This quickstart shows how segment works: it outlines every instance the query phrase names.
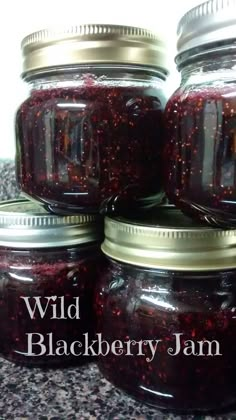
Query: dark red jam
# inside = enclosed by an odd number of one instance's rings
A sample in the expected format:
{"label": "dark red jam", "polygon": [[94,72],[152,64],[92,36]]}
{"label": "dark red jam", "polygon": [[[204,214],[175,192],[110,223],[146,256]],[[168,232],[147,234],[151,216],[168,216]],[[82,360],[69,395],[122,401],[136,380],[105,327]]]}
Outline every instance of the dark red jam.
{"label": "dark red jam", "polygon": [[47,204],[55,212],[112,212],[138,206],[144,206],[159,202],[162,196],[161,157],[163,138],[163,109],[165,104],[163,92],[160,88],[147,84],[120,86],[118,81],[109,86],[95,84],[93,77],[88,77],[82,86],[62,87],[32,91],[31,97],[23,103],[16,116],[18,181],[23,192]]}
{"label": "dark red jam", "polygon": [[166,123],[167,127],[165,155],[164,159],[166,163],[165,172],[165,189],[170,200],[185,212],[194,217],[210,223],[228,227],[236,227],[236,87],[235,83],[218,82],[213,83],[189,86],[180,88],[169,101],[166,108]]}
{"label": "dark red jam", "polygon": [[85,355],[86,336],[89,344],[93,338],[94,334],[95,318],[93,308],[94,288],[102,261],[98,246],[92,245],[79,247],[81,248],[32,250],[27,251],[0,249],[0,355],[11,361],[32,366],[50,367],[67,365],[73,363],[79,364],[89,360]]}
{"label": "dark red jam", "polygon": [[[102,334],[102,338],[111,344],[116,340],[121,340],[125,353],[116,356],[110,347],[107,357],[99,356],[99,366],[105,377],[115,385],[143,402],[174,412],[189,412],[220,411],[236,402],[236,338],[236,271],[192,273],[188,272],[166,272],[155,269],[140,268],[110,260],[109,268],[100,281],[96,296],[96,311],[99,322],[98,331]],[[139,348],[136,343],[151,339],[153,343],[158,340],[154,357],[149,346],[144,344]],[[132,355],[128,355],[126,341],[135,340],[129,347]],[[121,343],[116,344],[118,354]]]}

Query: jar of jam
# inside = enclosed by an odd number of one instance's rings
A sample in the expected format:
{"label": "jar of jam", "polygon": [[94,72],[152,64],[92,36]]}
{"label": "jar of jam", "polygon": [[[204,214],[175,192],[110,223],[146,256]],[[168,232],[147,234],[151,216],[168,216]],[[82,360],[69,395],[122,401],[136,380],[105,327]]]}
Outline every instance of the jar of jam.
{"label": "jar of jam", "polygon": [[192,217],[203,220],[211,224],[229,228],[236,226],[236,69],[235,2],[231,0],[227,1],[210,0],[188,12],[179,23],[178,32],[178,54],[176,61],[182,76],[181,87],[173,94],[166,107],[166,123],[167,127],[165,154],[165,188],[170,201]]}
{"label": "jar of jam", "polygon": [[20,199],[16,201],[4,202],[0,205],[0,355],[8,360],[31,366],[59,366],[75,363],[79,364],[87,360],[85,346],[93,340],[95,321],[93,307],[93,299],[94,289],[98,274],[102,264],[103,258],[100,254],[100,244],[102,237],[102,226],[96,215],[81,215],[62,217],[48,214],[41,205]]}
{"label": "jar of jam", "polygon": [[223,230],[200,225],[185,216],[176,208],[169,206],[158,211],[156,215],[146,220],[139,218],[135,222],[124,218],[107,218],[105,224],[105,241],[101,247],[108,258],[108,268],[101,277],[97,286],[95,304],[98,322],[97,338],[102,344],[99,356],[99,367],[104,376],[115,385],[145,403],[178,413],[220,411],[236,402],[236,234],[235,230]]}
{"label": "jar of jam", "polygon": [[54,213],[83,212],[105,212],[124,211],[131,206],[145,208],[163,201],[163,188],[161,174],[161,155],[163,143],[163,110],[166,103],[164,90],[167,71],[164,42],[152,32],[143,29],[130,27],[105,25],[83,25],[70,28],[40,31],[25,38],[22,45],[24,59],[23,78],[29,83],[31,91],[29,98],[20,106],[16,118],[17,158],[17,176],[19,185],[24,193],[46,204]]}

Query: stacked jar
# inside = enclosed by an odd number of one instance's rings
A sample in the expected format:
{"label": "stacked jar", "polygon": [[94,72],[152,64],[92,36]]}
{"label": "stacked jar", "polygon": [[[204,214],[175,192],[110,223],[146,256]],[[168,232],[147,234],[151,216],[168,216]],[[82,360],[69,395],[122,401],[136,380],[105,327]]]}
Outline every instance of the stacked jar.
{"label": "stacked jar", "polygon": [[167,130],[165,142],[166,146],[164,159],[166,163],[165,174],[165,188],[170,201],[192,217],[212,224],[229,228],[236,228],[236,180],[235,176],[236,136],[236,89],[235,70],[236,56],[234,32],[236,23],[234,16],[235,2],[231,0],[226,1],[210,0],[188,12],[181,20],[178,27],[178,54],[176,60],[177,65],[182,77],[181,85],[168,102],[166,109],[166,120]]}
{"label": "stacked jar", "polygon": [[131,27],[107,25],[83,25],[77,27],[40,31],[25,38],[22,44],[24,61],[23,78],[30,84],[31,90],[30,96],[20,107],[16,117],[17,161],[17,178],[22,191],[29,196],[46,204],[49,210],[58,213],[105,213],[130,211],[131,207],[149,207],[162,201],[163,195],[161,155],[163,146],[163,111],[166,103],[164,87],[167,74],[167,63],[165,45],[161,38],[147,30]]}
{"label": "stacked jar", "polygon": [[105,228],[105,240],[101,248],[108,259],[108,265],[101,278],[97,290],[95,303],[98,322],[98,330],[105,342],[103,352],[99,359],[99,366],[105,377],[115,385],[142,401],[162,409],[178,413],[199,413],[220,411],[236,403],[236,386],[235,382],[236,368],[235,354],[236,346],[236,231],[217,229],[195,223],[172,206],[163,207],[151,214],[130,219],[119,217],[106,219]]}
{"label": "stacked jar", "polygon": [[60,217],[49,213],[39,204],[23,199],[14,201],[0,203],[0,355],[11,361],[31,366],[63,366],[76,363],[80,364],[86,359],[83,355],[85,346],[80,347],[78,342],[85,343],[84,338],[85,333],[89,344],[94,339],[95,329],[95,315],[93,309],[93,297],[95,285],[100,272],[104,264],[100,249],[100,245],[103,235],[103,226],[96,215],[80,215]]}

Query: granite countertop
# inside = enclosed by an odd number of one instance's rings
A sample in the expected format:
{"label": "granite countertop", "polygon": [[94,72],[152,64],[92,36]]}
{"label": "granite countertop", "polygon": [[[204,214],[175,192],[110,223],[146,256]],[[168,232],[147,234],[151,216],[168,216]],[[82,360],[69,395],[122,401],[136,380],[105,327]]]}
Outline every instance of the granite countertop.
{"label": "granite countertop", "polygon": [[[211,420],[213,417],[195,416],[183,416],[164,415],[156,410],[139,403],[128,397],[122,392],[116,389],[105,380],[100,374],[95,364],[91,363],[79,368],[74,368],[50,370],[42,370],[38,368],[24,368],[0,359],[0,419],[19,420],[33,419],[42,420],[72,420],[76,419],[103,420],[179,420],[183,419],[190,420],[194,419],[198,420],[202,419]],[[217,418],[219,420],[236,419],[236,415],[234,416],[225,415]]]}
{"label": "granite countertop", "polygon": [[[222,420],[236,419],[236,414],[213,417],[197,416],[174,416],[170,414],[163,414],[157,410],[148,407],[130,398],[107,382],[98,371],[96,364],[92,363],[79,367],[64,369],[42,370],[38,368],[27,368],[15,365],[0,358],[0,420],[24,420],[28,419],[47,420],[71,420],[76,419],[103,420],[179,420],[183,419],[188,420],[209,420],[213,419]],[[16,186],[13,163],[0,162],[0,199],[4,200],[16,197],[19,193]]]}

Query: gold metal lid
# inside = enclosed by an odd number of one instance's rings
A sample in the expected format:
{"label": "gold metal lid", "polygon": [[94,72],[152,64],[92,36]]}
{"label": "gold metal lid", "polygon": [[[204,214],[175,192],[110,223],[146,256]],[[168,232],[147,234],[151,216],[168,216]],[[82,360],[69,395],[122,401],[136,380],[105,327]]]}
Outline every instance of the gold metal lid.
{"label": "gold metal lid", "polygon": [[102,241],[103,237],[103,225],[101,222],[101,218],[95,215],[86,215],[88,214],[65,216],[58,216],[47,212],[43,205],[24,199],[20,199],[0,202],[0,246],[5,247],[26,249],[39,248],[53,248],[78,245],[88,243]]}
{"label": "gold metal lid", "polygon": [[58,67],[88,64],[110,64],[148,66],[155,68],[162,69],[163,73],[167,74],[167,59],[165,43],[163,39],[151,31],[145,29],[127,26],[86,24],[77,26],[49,28],[33,33],[22,40],[23,66],[23,77],[26,77],[28,73],[36,73],[40,70]]}
{"label": "gold metal lid", "polygon": [[236,230],[224,230],[207,227],[201,224],[197,224],[193,222],[174,207],[168,206],[156,210],[156,214],[152,216],[149,215],[148,222],[140,218],[133,222],[131,220],[119,218],[106,218],[105,223],[105,240],[102,246],[103,252],[109,257],[122,262],[138,266],[167,270],[186,271],[207,271],[227,269],[236,269]]}

